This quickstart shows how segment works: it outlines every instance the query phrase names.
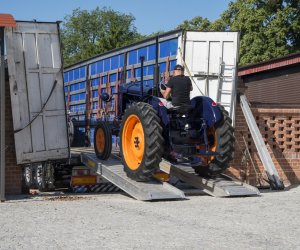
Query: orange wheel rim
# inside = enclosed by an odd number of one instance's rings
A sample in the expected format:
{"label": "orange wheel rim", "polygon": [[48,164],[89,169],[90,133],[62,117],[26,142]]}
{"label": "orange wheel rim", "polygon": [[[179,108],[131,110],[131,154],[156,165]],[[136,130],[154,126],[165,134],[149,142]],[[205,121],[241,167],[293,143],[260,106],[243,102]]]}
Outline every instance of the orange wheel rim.
{"label": "orange wheel rim", "polygon": [[99,153],[103,153],[105,145],[105,137],[104,132],[102,128],[98,128],[96,134],[96,146],[97,150]]}
{"label": "orange wheel rim", "polygon": [[145,148],[144,139],[144,133],[142,124],[138,117],[135,115],[130,115],[125,122],[123,129],[122,136],[122,146],[123,156],[125,161],[127,165],[131,170],[135,170],[138,169],[143,159],[144,153],[144,146]]}
{"label": "orange wheel rim", "polygon": [[[208,139],[213,136],[213,145],[209,146],[209,150],[213,152],[216,152],[217,148],[217,136],[216,131],[214,127],[207,129],[207,133]],[[208,165],[214,158],[216,156],[205,156],[201,155],[200,158],[201,156],[202,161]],[[197,146],[197,149],[206,149],[206,147],[202,145],[201,146]]]}

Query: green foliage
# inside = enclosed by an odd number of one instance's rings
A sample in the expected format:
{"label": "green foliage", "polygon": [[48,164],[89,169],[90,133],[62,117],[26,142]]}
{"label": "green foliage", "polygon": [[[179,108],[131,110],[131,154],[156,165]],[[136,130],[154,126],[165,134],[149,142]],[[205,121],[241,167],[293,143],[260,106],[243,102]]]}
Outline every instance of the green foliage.
{"label": "green foliage", "polygon": [[62,32],[63,52],[65,65],[69,65],[107,51],[127,45],[137,41],[143,38],[137,31],[134,25],[135,18],[132,15],[122,14],[111,9],[105,8],[101,9],[97,7],[97,8],[89,12],[88,10],[75,9],[71,15],[66,16],[63,25]]}
{"label": "green foliage", "polygon": [[238,0],[235,2],[231,2],[228,9],[222,14],[221,19],[223,22],[225,30],[237,30],[241,32],[241,45],[240,52],[241,56],[240,63],[242,64],[254,63],[286,55],[300,50],[300,45],[299,35],[300,31],[300,0]]}
{"label": "green foliage", "polygon": [[[205,24],[202,17],[193,18],[191,21],[184,21],[179,27],[190,29],[191,28],[206,31],[240,31],[240,65],[259,62],[300,51],[300,0],[237,0],[230,3],[228,9],[224,11],[220,18],[214,22]],[[199,20],[197,23],[195,20]]]}
{"label": "green foliage", "polygon": [[190,21],[186,20],[181,24],[177,26],[178,29],[191,30],[195,30],[208,31],[210,30],[211,22],[206,18],[204,18],[200,16],[196,16],[191,20]]}

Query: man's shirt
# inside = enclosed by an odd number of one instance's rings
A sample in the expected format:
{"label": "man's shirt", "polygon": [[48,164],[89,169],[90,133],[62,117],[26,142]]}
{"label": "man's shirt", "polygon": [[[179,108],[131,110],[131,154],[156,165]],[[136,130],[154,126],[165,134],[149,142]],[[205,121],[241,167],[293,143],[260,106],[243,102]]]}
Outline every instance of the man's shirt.
{"label": "man's shirt", "polygon": [[190,93],[192,84],[190,78],[186,76],[182,75],[180,76],[175,76],[171,78],[170,79],[166,85],[167,87],[171,88],[172,102],[173,106],[179,106],[187,104],[190,104]]}

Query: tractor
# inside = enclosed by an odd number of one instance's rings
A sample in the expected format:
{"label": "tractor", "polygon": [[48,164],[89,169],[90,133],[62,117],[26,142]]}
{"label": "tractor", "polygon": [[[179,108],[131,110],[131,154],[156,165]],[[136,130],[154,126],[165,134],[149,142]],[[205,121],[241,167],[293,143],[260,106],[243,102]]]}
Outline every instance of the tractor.
{"label": "tractor", "polygon": [[[159,168],[159,164],[163,158],[176,165],[193,167],[196,173],[202,176],[212,178],[217,176],[223,172],[228,166],[233,157],[235,139],[231,120],[226,110],[207,96],[199,96],[192,98],[189,105],[180,106],[167,109],[162,102],[159,96],[159,87],[163,88],[163,84],[158,83],[151,86],[147,85],[143,80],[143,73],[141,73],[141,81],[137,82],[126,83],[119,86],[119,91],[112,96],[106,93],[101,94],[101,100],[105,102],[109,102],[114,98],[118,98],[117,115],[112,123],[106,119],[99,121],[95,129],[94,140],[94,145],[96,156],[102,160],[107,160],[110,156],[112,148],[112,135],[120,137],[120,153],[124,169],[128,177],[137,181],[148,181]],[[143,58],[141,58],[141,72],[143,72]]]}

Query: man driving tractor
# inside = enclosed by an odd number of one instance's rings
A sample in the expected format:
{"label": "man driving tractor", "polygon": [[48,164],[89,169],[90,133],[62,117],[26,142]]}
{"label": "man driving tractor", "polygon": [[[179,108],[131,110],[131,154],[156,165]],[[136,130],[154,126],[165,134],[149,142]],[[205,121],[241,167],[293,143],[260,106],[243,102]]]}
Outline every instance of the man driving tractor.
{"label": "man driving tractor", "polygon": [[[175,107],[185,105],[189,105],[190,103],[190,93],[193,89],[192,83],[189,77],[185,76],[184,75],[184,67],[178,64],[174,68],[174,70],[173,77],[171,77],[166,85],[166,90],[160,89],[160,91],[165,100],[163,99],[161,100],[167,108]],[[170,102],[169,100],[171,95],[172,99]]]}

